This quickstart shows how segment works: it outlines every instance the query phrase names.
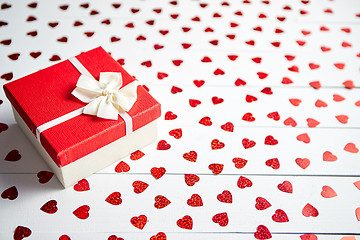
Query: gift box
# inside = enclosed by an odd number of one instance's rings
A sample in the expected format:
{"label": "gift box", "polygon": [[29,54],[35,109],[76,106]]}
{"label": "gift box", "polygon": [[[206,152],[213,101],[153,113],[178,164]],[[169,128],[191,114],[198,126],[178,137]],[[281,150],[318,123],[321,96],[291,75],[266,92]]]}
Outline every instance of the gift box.
{"label": "gift box", "polygon": [[63,185],[67,187],[139,149],[155,141],[157,136],[157,120],[161,114],[161,106],[151,95],[102,48],[99,47],[4,85],[4,92],[12,105],[15,119],[20,127],[36,148]]}

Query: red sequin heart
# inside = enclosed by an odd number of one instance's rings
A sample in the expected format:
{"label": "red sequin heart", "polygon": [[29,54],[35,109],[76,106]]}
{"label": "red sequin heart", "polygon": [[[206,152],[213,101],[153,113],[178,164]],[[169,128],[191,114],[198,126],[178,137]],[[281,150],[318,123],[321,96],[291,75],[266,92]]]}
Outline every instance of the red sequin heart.
{"label": "red sequin heart", "polygon": [[142,151],[138,150],[136,151],[132,153],[131,152],[130,159],[134,161],[136,160],[139,160],[141,158],[145,155]]}
{"label": "red sequin heart", "polygon": [[177,115],[170,111],[166,112],[165,116],[165,120],[173,120],[177,118]]}
{"label": "red sequin heart", "polygon": [[239,78],[235,81],[235,85],[237,86],[246,85],[246,82],[243,80]]}
{"label": "red sequin heart", "polygon": [[336,102],[340,102],[344,100],[345,100],[345,98],[338,94],[334,94],[333,96],[333,100]]}
{"label": "red sequin heart", "polygon": [[273,214],[272,217],[273,221],[278,222],[289,222],[288,216],[287,215],[283,210],[279,209],[278,208],[275,212],[274,216]]}
{"label": "red sequin heart", "polygon": [[317,236],[314,234],[304,234],[300,236],[300,239],[303,240],[318,240]]}
{"label": "red sequin heart", "polygon": [[90,207],[88,205],[84,205],[82,206],[81,206],[74,211],[73,212],[74,215],[80,219],[86,219],[89,217],[89,213]]}
{"label": "red sequin heart", "polygon": [[8,129],[8,125],[3,123],[0,123],[0,133],[7,130]]}
{"label": "red sequin heart", "polygon": [[37,176],[40,183],[42,184],[46,183],[53,177],[54,173],[47,171],[41,171],[37,173]]}
{"label": "red sequin heart", "polygon": [[18,150],[13,150],[9,152],[6,156],[4,160],[9,161],[17,161],[21,159],[21,155],[19,154]]}
{"label": "red sequin heart", "polygon": [[219,164],[213,163],[214,164],[210,164],[208,168],[215,174],[220,174],[222,171],[224,166],[223,164]]}
{"label": "red sequin heart", "polygon": [[73,186],[74,190],[79,192],[86,191],[90,190],[90,187],[88,181],[85,179],[81,179],[83,180],[78,181],[78,183]]}
{"label": "red sequin heart", "polygon": [[282,182],[284,183],[278,184],[278,186],[277,186],[280,191],[288,193],[292,193],[293,192],[293,188],[291,182],[287,181]]}
{"label": "red sequin heart", "polygon": [[194,186],[196,182],[198,182],[200,179],[197,175],[193,174],[186,174],[184,175],[185,183],[189,186]]}
{"label": "red sequin heart", "polygon": [[194,151],[190,151],[189,153],[185,153],[183,154],[183,158],[187,160],[192,162],[196,162],[197,158],[197,153]]}
{"label": "red sequin heart", "polygon": [[270,159],[265,162],[266,165],[274,169],[275,169],[275,170],[280,168],[280,164],[278,158],[272,158],[274,159]]}
{"label": "red sequin heart", "polygon": [[225,147],[225,144],[217,139],[213,139],[215,140],[212,140],[211,145],[211,149],[214,150],[221,149]]}
{"label": "red sequin heart", "polygon": [[160,81],[161,80],[169,76],[168,75],[167,73],[159,72],[158,71],[157,77]]}
{"label": "red sequin heart", "polygon": [[345,81],[342,83],[346,88],[351,89],[355,88],[355,86],[353,82],[354,81],[348,80],[346,81]]}
{"label": "red sequin heart", "polygon": [[310,160],[306,158],[295,158],[297,159],[295,161],[297,165],[303,169],[306,169],[310,164]]}
{"label": "red sequin heart", "polygon": [[282,81],[280,82],[283,84],[292,84],[293,82],[290,78],[286,77],[283,77]]}
{"label": "red sequin heart", "polygon": [[307,133],[304,133],[299,135],[295,138],[299,141],[301,141],[307,144],[308,143],[310,142],[310,138]]}
{"label": "red sequin heart", "polygon": [[214,71],[214,75],[223,75],[226,73],[224,71],[218,68]]}
{"label": "red sequin heart", "polygon": [[150,240],[166,240],[167,238],[166,234],[162,232],[160,232],[150,238]]}
{"label": "red sequin heart", "polygon": [[278,140],[276,140],[273,136],[269,135],[265,138],[264,144],[267,145],[276,145],[278,144]]}
{"label": "red sequin heart", "polygon": [[22,240],[24,238],[29,237],[32,233],[32,231],[28,228],[23,226],[19,226],[15,229],[14,233],[13,238],[14,236],[14,240]]}
{"label": "red sequin heart", "polygon": [[261,240],[268,239],[272,238],[272,236],[270,232],[267,227],[263,225],[259,225],[257,228],[257,230],[254,234],[254,237],[257,239]]}
{"label": "red sequin heart", "polygon": [[359,151],[359,150],[354,143],[347,143],[344,148],[345,151],[352,153],[358,153]]}
{"label": "red sequin heart", "polygon": [[245,138],[242,140],[242,144],[245,149],[251,148],[255,146],[256,144],[256,142],[248,139],[249,138]]}
{"label": "red sequin heart", "polygon": [[167,150],[171,148],[171,145],[166,142],[165,140],[160,140],[162,141],[159,141],[157,146],[157,150]]}
{"label": "red sequin heart", "polygon": [[278,112],[272,112],[268,114],[267,117],[276,121],[280,120],[280,116]]}
{"label": "red sequin heart", "polygon": [[326,185],[322,187],[322,189],[321,196],[325,198],[332,198],[337,196],[337,194],[330,186],[326,186]]}
{"label": "red sequin heart", "polygon": [[349,117],[346,115],[338,115],[336,116],[335,116],[338,121],[343,124],[347,124]]}
{"label": "red sequin heart", "polygon": [[327,107],[328,106],[327,103],[319,99],[315,102],[315,106],[319,108],[322,107]]}
{"label": "red sequin heart", "polygon": [[122,162],[119,162],[115,168],[115,172],[119,173],[123,172],[127,172],[130,171],[130,166],[126,163],[124,161],[120,161]]}
{"label": "red sequin heart", "polygon": [[208,116],[204,117],[198,122],[201,124],[205,126],[211,126],[212,124],[210,117],[206,117]]}
{"label": "red sequin heart", "polygon": [[17,198],[18,196],[18,192],[16,187],[14,186],[11,187],[3,191],[1,195],[2,198],[5,199],[13,200]]}
{"label": "red sequin heart", "polygon": [[225,189],[222,193],[217,195],[217,199],[221,202],[226,203],[232,203],[232,195],[230,191],[226,190]]}
{"label": "red sequin heart", "polygon": [[289,99],[290,103],[294,106],[299,106],[302,101],[299,99]]}
{"label": "red sequin heart", "polygon": [[204,86],[205,81],[203,80],[194,80],[193,82],[198,88],[202,86],[203,84]]}
{"label": "red sequin heart", "polygon": [[309,63],[309,66],[311,70],[314,70],[319,68],[321,66],[319,64],[311,63]]}
{"label": "red sequin heart", "polygon": [[249,179],[245,177],[241,176],[240,176],[237,182],[237,186],[242,189],[246,188],[247,187],[251,187],[252,185],[252,181]]}
{"label": "red sequin heart", "polygon": [[306,119],[308,127],[313,128],[319,125],[321,123],[316,120],[312,118],[308,118]]}
{"label": "red sequin heart", "polygon": [[212,220],[214,223],[218,223],[219,225],[223,227],[227,226],[229,221],[228,216],[226,212],[222,213],[219,213],[213,216]]}
{"label": "red sequin heart", "polygon": [[141,193],[146,190],[146,188],[150,185],[146,183],[141,181],[134,181],[132,185],[134,189],[134,192],[138,194]]}
{"label": "red sequin heart", "polygon": [[225,130],[223,131],[233,132],[234,130],[234,125],[230,122],[228,122],[226,123],[222,125],[221,124],[221,129]]}
{"label": "red sequin heart", "polygon": [[122,203],[121,194],[118,192],[114,192],[110,194],[105,200],[107,202],[113,205],[120,205]]}
{"label": "red sequin heart", "polygon": [[244,167],[246,166],[244,165],[246,165],[248,161],[244,159],[240,158],[233,158],[232,162],[234,163],[236,168],[240,169]]}
{"label": "red sequin heart", "polygon": [[217,98],[219,97],[214,96],[212,99],[213,104],[216,105],[222,103],[224,100],[221,98]]}
{"label": "red sequin heart", "polygon": [[44,212],[49,214],[53,214],[57,212],[58,208],[57,207],[57,201],[55,200],[51,200],[49,201],[43,205],[40,209]]}
{"label": "red sequin heart", "polygon": [[151,67],[152,66],[152,62],[149,60],[147,61],[145,61],[140,64],[147,67]]}
{"label": "red sequin heart", "polygon": [[245,97],[246,102],[250,103],[254,101],[257,101],[257,98],[253,96],[249,95],[246,95],[246,99]]}
{"label": "red sequin heart", "polygon": [[141,215],[137,217],[132,217],[130,221],[133,226],[140,229],[141,231],[144,228],[147,222],[147,217],[145,215]]}
{"label": "red sequin heart", "polygon": [[302,211],[302,214],[306,217],[317,217],[319,214],[318,210],[314,207],[308,203],[309,204],[306,204]]}
{"label": "red sequin heart", "polygon": [[153,167],[151,170],[151,174],[157,179],[161,178],[164,174],[165,174],[166,170],[164,167],[160,167],[160,168]]}
{"label": "red sequin heart", "polygon": [[314,82],[310,82],[309,85],[315,89],[317,89],[321,88],[321,84],[320,81],[312,81]]}
{"label": "red sequin heart", "polygon": [[184,62],[181,60],[172,60],[172,61],[175,66],[179,66]]}
{"label": "red sequin heart", "polygon": [[201,104],[201,101],[194,99],[189,99],[189,103],[191,107],[196,107],[197,105]]}
{"label": "red sequin heart", "polygon": [[185,216],[177,221],[177,225],[181,228],[191,230],[193,226],[193,221],[191,217],[187,215],[185,215]]}
{"label": "red sequin heart", "polygon": [[265,88],[261,90],[261,92],[268,95],[272,95],[273,93],[270,87],[265,87]]}
{"label": "red sequin heart", "polygon": [[116,236],[116,235],[113,235],[109,236],[107,240],[125,240],[123,238],[119,237]]}
{"label": "red sequin heart", "polygon": [[252,113],[246,113],[242,118],[242,120],[246,121],[251,122],[255,121],[255,117],[253,117]]}
{"label": "red sequin heart", "polygon": [[187,200],[187,204],[192,207],[198,207],[203,206],[203,202],[201,197],[199,197],[201,196],[197,194],[194,194]]}
{"label": "red sequin heart", "polygon": [[180,139],[182,136],[182,129],[180,128],[178,129],[174,129],[169,132],[169,135],[174,137],[176,139]]}
{"label": "red sequin heart", "polygon": [[161,195],[159,195],[155,197],[155,201],[154,206],[155,208],[160,209],[164,208],[170,204],[172,202],[170,201],[165,197]]}
{"label": "red sequin heart", "polygon": [[330,161],[332,162],[337,160],[338,159],[337,156],[333,155],[330,151],[325,151],[323,154],[323,160],[326,161]]}
{"label": "red sequin heart", "polygon": [[183,91],[181,88],[174,86],[171,88],[171,93],[175,94]]}
{"label": "red sequin heart", "polygon": [[296,127],[297,125],[296,121],[292,118],[290,117],[288,118],[285,120],[284,119],[284,123],[283,121],[284,125],[289,126]]}
{"label": "red sequin heart", "polygon": [[200,61],[205,62],[212,62],[211,58],[210,58],[206,56]]}
{"label": "red sequin heart", "polygon": [[257,197],[256,200],[255,208],[258,210],[264,210],[272,206],[266,199],[261,197]]}

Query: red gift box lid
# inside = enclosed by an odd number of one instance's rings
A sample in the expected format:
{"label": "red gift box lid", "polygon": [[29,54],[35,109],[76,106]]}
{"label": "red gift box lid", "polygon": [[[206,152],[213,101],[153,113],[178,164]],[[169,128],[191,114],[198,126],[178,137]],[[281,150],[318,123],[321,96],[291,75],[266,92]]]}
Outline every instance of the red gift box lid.
{"label": "red gift box lid", "polygon": [[[68,59],[52,66],[11,82],[4,85],[4,90],[7,97],[32,132],[36,135],[36,128],[54,119],[69,113],[86,105],[70,93],[75,89],[78,78],[81,74],[72,64]],[[125,121],[120,117],[116,120],[109,120],[90,115],[82,114],[50,128],[42,132],[40,136],[40,141],[42,145],[57,165],[61,167],[75,161],[120,138],[125,136]],[[121,72],[124,86],[135,80],[128,72],[126,72],[103,48],[99,47],[76,56],[81,63],[92,75],[95,79],[99,79],[100,72]],[[137,89],[138,99],[132,108],[128,113],[131,117],[133,121],[133,132],[160,117],[161,113],[161,106],[140,84]]]}

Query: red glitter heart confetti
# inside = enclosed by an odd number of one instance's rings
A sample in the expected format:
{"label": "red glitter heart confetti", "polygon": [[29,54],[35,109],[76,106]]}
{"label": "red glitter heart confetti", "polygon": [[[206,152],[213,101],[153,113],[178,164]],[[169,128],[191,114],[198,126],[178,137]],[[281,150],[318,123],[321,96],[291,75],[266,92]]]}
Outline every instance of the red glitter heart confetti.
{"label": "red glitter heart confetti", "polygon": [[345,100],[345,98],[338,94],[333,94],[333,100],[336,102],[341,102],[341,101]]}
{"label": "red glitter heart confetti", "polygon": [[256,144],[256,142],[248,139],[249,138],[245,138],[242,140],[242,144],[245,149],[251,148],[255,146]]}
{"label": "red glitter heart confetti", "polygon": [[297,126],[297,122],[292,118],[291,117],[287,118],[286,121],[285,119],[283,123],[285,124],[283,125],[295,127]]}
{"label": "red glitter heart confetti", "polygon": [[132,185],[134,189],[134,192],[138,194],[141,193],[146,190],[146,188],[150,185],[146,183],[141,181],[134,181]]}
{"label": "red glitter heart confetti", "polygon": [[222,213],[219,213],[213,216],[212,220],[214,223],[218,223],[219,225],[223,227],[227,226],[229,221],[228,216],[226,212]]}
{"label": "red glitter heart confetti", "polygon": [[173,120],[177,118],[177,115],[170,111],[166,112],[165,116],[165,120]]}
{"label": "red glitter heart confetti", "polygon": [[280,116],[278,112],[272,112],[268,114],[267,117],[276,121],[280,120]]}
{"label": "red glitter heart confetti", "polygon": [[280,168],[280,164],[278,158],[272,158],[274,159],[270,159],[265,162],[266,166],[268,166],[274,169],[275,169],[275,170]]}
{"label": "red glitter heart confetti", "polygon": [[29,237],[32,233],[32,232],[29,228],[22,226],[17,226],[17,227],[14,232],[13,238],[15,239],[13,240],[23,240],[21,239],[25,238]]}
{"label": "red glitter heart confetti", "polygon": [[212,121],[211,121],[210,117],[206,116],[202,118],[199,122],[201,124],[205,126],[211,126],[212,125]]}
{"label": "red glitter heart confetti", "polygon": [[183,154],[183,158],[191,162],[196,162],[197,158],[197,153],[194,151],[190,151],[189,153],[185,153]]}
{"label": "red glitter heart confetti", "polygon": [[308,204],[310,203],[306,204],[302,211],[302,214],[306,217],[317,217],[319,214],[318,210],[310,204]]}
{"label": "red glitter heart confetti", "polygon": [[174,86],[171,88],[171,93],[175,94],[183,91],[181,88]]}
{"label": "red glitter heart confetti", "polygon": [[283,210],[279,209],[276,210],[274,215],[272,215],[272,219],[273,221],[281,223],[282,222],[289,222],[288,216],[287,215]]}
{"label": "red glitter heart confetti", "polygon": [[174,137],[176,139],[180,139],[182,136],[182,129],[180,128],[178,129],[174,129],[169,132],[169,135]]}
{"label": "red glitter heart confetti", "polygon": [[278,144],[278,140],[276,140],[273,136],[269,135],[265,138],[264,144],[267,145],[276,145]]}
{"label": "red glitter heart confetti", "polygon": [[248,95],[246,95],[246,99],[245,97],[246,102],[250,103],[254,101],[255,101],[259,100],[254,96]]}
{"label": "red glitter heart confetti", "polygon": [[155,197],[155,201],[154,206],[155,208],[160,209],[164,208],[170,204],[172,202],[165,197],[161,195],[159,195]]}
{"label": "red glitter heart confetti", "polygon": [[258,210],[264,210],[272,206],[266,199],[261,197],[257,197],[256,200],[255,208]]}
{"label": "red glitter heart confetti", "polygon": [[191,230],[193,227],[193,222],[192,218],[188,215],[186,215],[177,221],[177,225],[181,228]]}
{"label": "red glitter heart confetti", "polygon": [[[317,236],[314,234],[304,234],[300,236],[300,239],[303,240],[318,240]],[[344,240],[346,239],[341,239]]]}
{"label": "red glitter heart confetti", "polygon": [[283,181],[285,182],[278,184],[278,186],[277,186],[280,191],[288,193],[293,193],[293,187],[291,183],[292,182],[287,181]]}
{"label": "red glitter heart confetti", "polygon": [[194,186],[196,182],[198,182],[200,179],[197,175],[193,174],[185,174],[184,177],[185,183],[189,186]]}
{"label": "red glitter heart confetti", "polygon": [[214,75],[223,75],[226,73],[224,71],[218,68],[214,71]]}
{"label": "red glitter heart confetti", "polygon": [[171,148],[171,145],[166,142],[165,140],[161,140],[158,142],[157,149],[158,150],[167,150]]}
{"label": "red glitter heart confetti", "polygon": [[310,139],[310,138],[307,133],[304,133],[299,135],[295,138],[299,141],[301,141],[307,144],[308,142],[309,144],[311,140]]}
{"label": "red glitter heart confetti", "polygon": [[265,87],[265,88],[261,90],[261,92],[268,95],[272,95],[273,93],[270,87]]}
{"label": "red glitter heart confetti", "polygon": [[324,161],[328,161],[332,162],[337,160],[338,159],[337,156],[333,155],[330,151],[325,151],[323,154],[323,159]]}
{"label": "red glitter heart confetti", "polygon": [[234,163],[236,168],[241,169],[247,164],[248,160],[246,160],[242,158],[236,158],[238,157],[234,158],[233,158],[232,162]]}
{"label": "red glitter heart confetti", "polygon": [[0,133],[7,130],[8,129],[8,125],[4,123],[0,123]]}
{"label": "red glitter heart confetti", "polygon": [[108,240],[125,240],[123,238],[119,237],[116,236],[116,235],[112,235],[108,237]]}
{"label": "red glitter heart confetti", "polygon": [[83,180],[78,181],[78,183],[73,186],[74,190],[79,192],[86,191],[90,190],[90,187],[88,181],[85,179],[81,179]]}
{"label": "red glitter heart confetti", "polygon": [[51,214],[52,214],[56,213],[58,209],[57,206],[57,201],[55,200],[51,200],[47,202],[39,209],[46,213]]}
{"label": "red glitter heart confetti", "polygon": [[315,89],[317,89],[321,88],[321,84],[320,81],[312,81],[314,82],[310,82],[309,85]]}
{"label": "red glitter heart confetti", "polygon": [[203,80],[194,80],[193,82],[195,85],[196,86],[199,88],[203,85],[204,85],[205,81]]}
{"label": "red glitter heart confetti", "polygon": [[157,77],[160,81],[161,80],[165,78],[169,76],[168,75],[167,73],[159,72],[157,73]]}
{"label": "red glitter heart confetti", "polygon": [[358,153],[359,151],[359,150],[354,143],[347,143],[344,148],[345,151],[352,153]]}
{"label": "red glitter heart confetti", "polygon": [[268,239],[272,238],[272,236],[270,232],[267,227],[263,225],[259,225],[257,228],[257,230],[254,234],[254,237],[257,239],[261,240]]}
{"label": "red glitter heart confetti", "polygon": [[164,167],[160,167],[160,168],[153,167],[151,170],[151,174],[157,179],[161,178],[164,174],[165,174],[166,170]]}
{"label": "red glitter heart confetti", "polygon": [[18,196],[18,192],[16,187],[14,186],[11,187],[7,189],[2,192],[1,197],[4,199],[15,200]]}
{"label": "red glitter heart confetti", "polygon": [[189,103],[191,107],[197,107],[200,103],[201,105],[201,101],[194,99],[189,99]]}
{"label": "red glitter heart confetti", "polygon": [[126,163],[124,161],[120,161],[122,162],[119,162],[115,168],[115,172],[119,173],[124,172],[129,172],[130,170],[130,166]]}
{"label": "red glitter heart confetti", "polygon": [[10,151],[6,156],[4,160],[9,161],[13,161],[11,162],[17,161],[21,159],[21,155],[20,155],[18,150],[14,149],[15,150]]}
{"label": "red glitter heart confetti", "polygon": [[214,96],[212,99],[213,104],[216,105],[222,103],[224,100],[221,98],[217,98],[219,97]]}
{"label": "red glitter heart confetti", "polygon": [[226,190],[225,189],[222,193],[217,195],[217,199],[221,202],[226,203],[232,203],[232,195],[230,191]]}
{"label": "red glitter heart confetti", "polygon": [[[67,235],[61,235],[59,238],[59,240],[71,240],[71,238]],[[116,238],[115,240],[117,240]],[[122,238],[122,240],[123,240],[123,239]]]}
{"label": "red glitter heart confetti", "polygon": [[150,238],[150,240],[166,240],[167,238],[166,234],[164,232],[160,232]]}
{"label": "red glitter heart confetti", "polygon": [[255,117],[253,117],[252,113],[245,113],[243,117],[242,116],[242,120],[246,121],[251,122],[255,121]]}
{"label": "red glitter heart confetti", "polygon": [[74,215],[80,219],[82,219],[83,220],[88,218],[89,217],[89,213],[90,207],[88,205],[84,205],[82,206],[81,206],[74,211],[73,212]]}
{"label": "red glitter heart confetti", "polygon": [[240,176],[237,182],[237,186],[242,189],[246,188],[247,187],[251,187],[253,183],[252,182],[251,180],[245,177],[241,176]]}
{"label": "red glitter heart confetti", "polygon": [[145,155],[142,151],[138,150],[136,151],[132,153],[131,152],[130,159],[134,161],[136,160],[139,160],[141,158]]}
{"label": "red glitter heart confetti", "polygon": [[343,124],[347,124],[348,122],[349,117],[346,115],[339,115],[335,116],[338,121]]}
{"label": "red glitter heart confetti", "polygon": [[199,207],[203,206],[203,202],[201,196],[197,194],[193,194],[187,201],[187,204],[192,207]]}
{"label": "red glitter heart confetti", "polygon": [[144,228],[147,222],[147,217],[145,215],[142,215],[138,216],[132,217],[130,221],[133,226],[141,230]]}
{"label": "red glitter heart confetti", "polygon": [[244,85],[242,86],[246,85],[246,82],[243,80],[239,78],[235,81],[234,85],[235,84],[237,86],[241,86]]}
{"label": "red glitter heart confetti", "polygon": [[121,194],[118,192],[114,192],[110,194],[105,200],[107,202],[113,205],[120,205],[122,203]]}
{"label": "red glitter heart confetti", "polygon": [[226,123],[222,125],[221,124],[221,129],[225,130],[223,131],[233,132],[234,130],[234,125],[230,122],[228,122]]}
{"label": "red glitter heart confetti", "polygon": [[214,164],[211,164],[207,167],[214,173],[212,174],[216,174],[216,175],[221,173],[223,169],[224,165],[222,164],[212,163]]}
{"label": "red glitter heart confetti", "polygon": [[289,99],[290,103],[294,106],[299,106],[302,101],[300,100],[302,99]]}
{"label": "red glitter heart confetti", "polygon": [[321,196],[325,198],[332,198],[337,196],[337,193],[329,186],[326,185],[322,187],[322,189]]}
{"label": "red glitter heart confetti", "polygon": [[306,169],[310,164],[310,160],[306,158],[295,158],[297,159],[295,161],[297,165],[303,169]]}
{"label": "red glitter heart confetti", "polygon": [[328,106],[327,103],[319,99],[315,102],[315,106],[319,108],[322,107],[327,107]]}
{"label": "red glitter heart confetti", "polygon": [[346,81],[345,81],[341,84],[344,85],[347,89],[351,89],[355,88],[354,82],[352,80],[348,80]]}
{"label": "red glitter heart confetti", "polygon": [[217,139],[213,139],[215,140],[212,140],[211,145],[211,149],[214,150],[221,149],[225,147],[225,144]]}

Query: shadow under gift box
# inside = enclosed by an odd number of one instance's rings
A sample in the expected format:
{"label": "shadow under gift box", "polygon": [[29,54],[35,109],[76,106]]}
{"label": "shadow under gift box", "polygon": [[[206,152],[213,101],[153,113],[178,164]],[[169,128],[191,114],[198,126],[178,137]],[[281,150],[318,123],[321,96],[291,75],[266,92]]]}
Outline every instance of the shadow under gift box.
{"label": "shadow under gift box", "polygon": [[[54,172],[64,187],[67,187],[139,149],[155,141],[157,137],[157,120],[161,114],[161,106],[140,84],[137,88],[137,100],[131,109],[127,112],[131,117],[134,131],[127,134],[125,122],[119,115],[118,120],[109,120],[90,115],[81,114],[43,131],[40,135],[40,139],[36,139],[36,131],[37,127],[85,106],[88,103],[83,103],[71,94],[81,74],[68,59],[57,64],[4,85],[5,93],[12,105],[15,118],[20,127]],[[90,73],[95,79],[99,79],[100,72],[121,72],[123,83],[122,87],[134,81],[133,77],[127,73],[103,48],[99,47],[76,56],[79,61]]]}

